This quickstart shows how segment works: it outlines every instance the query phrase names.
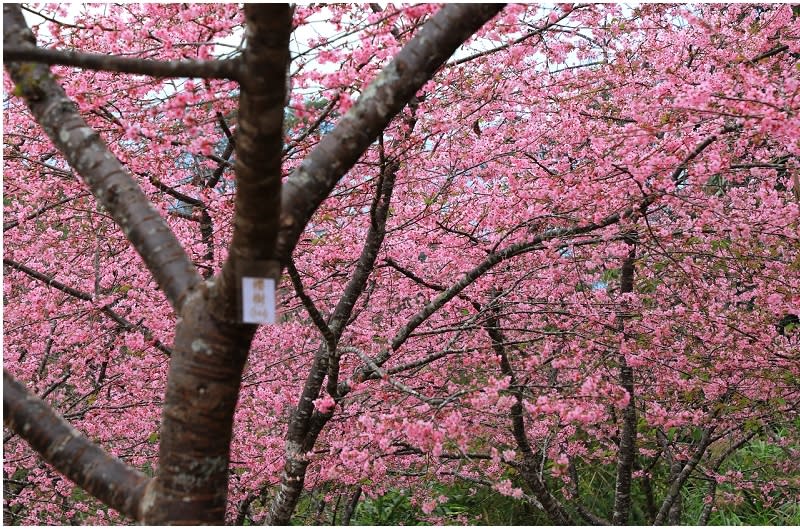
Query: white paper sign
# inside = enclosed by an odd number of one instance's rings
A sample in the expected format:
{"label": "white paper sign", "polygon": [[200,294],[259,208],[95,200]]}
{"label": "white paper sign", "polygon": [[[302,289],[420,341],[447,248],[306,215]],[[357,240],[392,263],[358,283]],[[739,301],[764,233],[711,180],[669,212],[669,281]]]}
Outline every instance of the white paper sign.
{"label": "white paper sign", "polygon": [[276,320],[275,315],[275,281],[270,278],[248,277],[242,277],[242,314],[244,323],[267,324],[274,324]]}

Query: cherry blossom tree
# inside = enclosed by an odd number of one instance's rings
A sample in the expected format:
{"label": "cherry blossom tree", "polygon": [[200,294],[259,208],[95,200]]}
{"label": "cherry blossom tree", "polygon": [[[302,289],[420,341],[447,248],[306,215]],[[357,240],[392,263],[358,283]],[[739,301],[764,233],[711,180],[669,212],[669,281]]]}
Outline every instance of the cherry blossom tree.
{"label": "cherry blossom tree", "polygon": [[[80,7],[49,5],[4,5],[4,417],[4,512],[9,523],[114,523],[129,519],[150,523],[289,523],[306,494],[330,523],[348,523],[360,498],[401,489],[430,521],[446,522],[433,482],[486,487],[531,507],[551,524],[708,523],[715,510],[746,499],[777,507],[798,501],[800,299],[800,17],[789,5],[562,5],[332,6],[128,4]],[[260,326],[241,321],[242,279],[246,274],[275,280],[279,322]],[[754,441],[777,449],[774,459],[745,474],[727,464]],[[700,487],[707,500],[701,512],[688,512],[682,499]]]}

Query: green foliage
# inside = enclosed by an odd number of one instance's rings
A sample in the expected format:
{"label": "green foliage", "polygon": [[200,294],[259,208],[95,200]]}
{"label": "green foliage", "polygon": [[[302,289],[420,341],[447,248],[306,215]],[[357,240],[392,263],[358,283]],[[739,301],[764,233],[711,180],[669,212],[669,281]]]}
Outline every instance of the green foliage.
{"label": "green foliage", "polygon": [[362,500],[358,505],[352,521],[353,525],[420,525],[419,520],[422,515],[420,510],[411,505],[409,496],[403,491],[394,490],[375,498]]}
{"label": "green foliage", "polygon": [[[755,489],[752,491],[725,483],[719,483],[715,498],[715,508],[709,519],[709,525],[800,525],[800,506],[791,501],[792,491],[776,491],[770,495],[772,505],[766,505]],[[784,449],[774,443],[771,439],[755,438],[725,461],[720,470],[720,474],[729,471],[740,472],[745,478],[758,476],[757,480],[764,483],[770,483],[783,477],[775,470],[788,456]],[[696,524],[700,519],[708,492],[708,483],[703,480],[691,480],[687,485],[683,495],[683,523]],[[782,437],[784,432],[777,432],[778,437]],[[732,497],[736,498],[735,502],[728,499]]]}
{"label": "green foliage", "polygon": [[615,268],[610,269],[605,269],[601,276],[601,281],[606,283],[610,283],[616,281],[618,281],[621,276],[621,269]]}
{"label": "green foliage", "polygon": [[[465,518],[472,523],[483,525],[548,525],[549,521],[541,512],[528,502],[505,496],[491,489],[464,482],[457,482],[451,485],[435,485],[434,490],[448,498],[447,502],[439,505],[432,514],[447,517],[449,522],[458,525],[462,524]],[[511,475],[514,486],[521,486]],[[460,515],[460,519],[455,518]]]}
{"label": "green foliage", "polygon": [[[457,481],[451,484],[432,482],[429,486],[432,497],[445,497],[445,501],[436,506],[430,516],[424,515],[420,505],[412,501],[412,491],[394,488],[381,496],[371,498],[362,496],[351,521],[351,525],[429,525],[432,516],[437,523],[448,525],[551,525],[550,520],[529,502],[505,496],[492,489],[464,481]],[[727,483],[718,483],[714,509],[708,521],[710,525],[800,525],[800,507],[791,501],[794,492],[777,489],[770,496],[771,504],[766,505],[756,487],[750,491]],[[786,478],[778,470],[789,455],[788,451],[762,432],[723,463],[719,470],[721,474],[731,471],[740,473],[746,478],[757,476],[757,481],[766,483]],[[616,464],[602,464],[577,458],[575,462],[579,478],[579,493],[582,503],[589,511],[609,519],[613,510],[616,473]],[[332,492],[327,485],[302,496],[292,521],[295,525],[329,524],[333,519],[333,508],[337,509],[336,522],[340,524],[349,492],[333,492],[334,496],[340,495],[339,501],[324,503],[325,495]],[[698,524],[705,508],[709,482],[695,474],[687,483],[682,492],[682,524]],[[631,492],[632,501],[629,525],[652,525],[648,512],[646,489],[642,479],[634,478]],[[666,492],[669,470],[661,459],[650,471],[654,508],[658,510]],[[698,428],[669,428],[666,433],[669,439],[681,443],[696,443],[701,433]],[[584,522],[575,509],[575,504],[561,495],[554,485],[551,489],[579,523]],[[652,428],[640,418],[638,428],[639,434],[644,437],[652,436]],[[508,473],[512,483],[531,494],[513,473]],[[778,428],[772,437],[783,438],[788,433]],[[713,459],[718,451],[712,446],[708,455]],[[642,465],[649,466],[647,458],[639,460]],[[546,466],[544,475],[549,476],[550,467]]]}

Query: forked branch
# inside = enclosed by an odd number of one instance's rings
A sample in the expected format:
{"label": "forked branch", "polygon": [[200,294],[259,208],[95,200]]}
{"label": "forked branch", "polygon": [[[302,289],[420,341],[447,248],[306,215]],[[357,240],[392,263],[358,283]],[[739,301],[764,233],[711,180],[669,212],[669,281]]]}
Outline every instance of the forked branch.
{"label": "forked branch", "polygon": [[[174,309],[179,311],[187,292],[200,282],[200,277],[175,235],[144,194],[134,179],[111,152],[95,130],[90,127],[77,112],[75,106],[45,65],[33,63],[7,62],[6,67],[16,85],[16,89],[23,98],[37,121],[68,162],[83,178],[99,202],[111,215],[142,258]],[[9,4],[3,6],[4,35],[3,40],[5,48],[35,49],[35,38],[26,24],[19,5]]]}
{"label": "forked branch", "polygon": [[338,181],[353,165],[379,134],[464,41],[502,9],[503,4],[449,4],[442,8],[398,54],[395,58],[369,85],[331,133],[325,136],[317,146],[292,174],[284,186],[282,192],[281,230],[276,255],[284,262],[293,249],[310,218]]}

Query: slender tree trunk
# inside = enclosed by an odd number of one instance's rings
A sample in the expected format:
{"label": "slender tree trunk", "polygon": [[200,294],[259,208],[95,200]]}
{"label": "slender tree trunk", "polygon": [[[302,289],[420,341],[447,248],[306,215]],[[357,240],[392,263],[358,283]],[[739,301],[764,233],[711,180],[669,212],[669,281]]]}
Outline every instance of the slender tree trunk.
{"label": "slender tree trunk", "polygon": [[[620,384],[628,392],[629,400],[622,413],[622,427],[620,433],[620,444],[618,454],[615,497],[612,518],[613,525],[626,525],[630,516],[632,476],[636,452],[636,435],[637,417],[635,405],[633,369],[627,365],[624,355],[619,354],[620,368]],[[631,244],[630,251],[622,266],[620,295],[633,292],[635,267],[635,245]],[[621,340],[625,341],[625,320],[626,316],[622,310],[618,317],[618,323]]]}
{"label": "slender tree trunk", "polygon": [[362,493],[362,488],[359,486],[357,486],[348,503],[343,514],[342,525],[346,526],[350,524],[352,517],[355,513],[360,497]]}
{"label": "slender tree trunk", "polygon": [[[301,231],[315,210],[340,178],[355,162],[372,141],[378,138],[383,129],[464,40],[498,12],[503,6],[484,6],[448,5],[436,14],[369,86],[331,134],[327,135],[288,180],[283,193],[282,229],[278,243],[277,256],[287,261]],[[397,165],[390,162],[383,167],[382,181],[371,212],[372,222],[355,271],[326,326],[321,326],[326,343],[319,347],[286,436],[284,468],[278,493],[272,501],[267,520],[268,525],[287,525],[301,494],[309,461],[306,456],[334,411],[322,414],[314,410],[313,402],[320,394],[324,377],[329,376],[328,391],[334,399],[344,398],[337,390],[338,354],[335,349],[359,297],[363,292],[385,234],[385,226]],[[305,188],[313,191],[297,192]]]}
{"label": "slender tree trunk", "polygon": [[[518,449],[522,456],[522,463],[519,468],[521,477],[530,488],[534,495],[553,524],[558,525],[575,525],[570,515],[548,489],[547,484],[539,475],[539,471],[544,455],[534,451],[528,440],[524,416],[522,392],[517,389],[512,389],[515,401],[511,408],[512,433]],[[492,341],[492,346],[495,352],[500,358],[501,372],[506,376],[510,377],[510,387],[515,388],[517,384],[514,372],[505,350],[505,339],[499,327],[498,310],[495,304],[495,300],[491,299],[484,328]],[[481,306],[474,304],[479,311]]]}
{"label": "slender tree trunk", "polygon": [[683,498],[682,489],[678,493],[669,509],[667,517],[667,524],[674,526],[680,525],[683,503],[682,504]]}
{"label": "slender tree trunk", "polygon": [[[670,464],[670,486],[660,508],[653,525],[662,525],[665,521],[673,525],[679,523],[682,511],[682,487],[704,455],[705,451],[712,441],[711,436],[714,427],[703,429],[702,437],[697,445],[691,458],[683,465],[672,457],[667,459]],[[663,445],[666,446],[666,438],[659,432]]]}
{"label": "slender tree trunk", "polygon": [[322,343],[317,350],[314,361],[296,409],[292,416],[286,437],[284,469],[281,478],[281,485],[272,502],[265,525],[288,525],[303,489],[307,469],[309,462],[306,455],[313,447],[322,428],[332,414],[332,411],[324,415],[315,411],[313,402],[318,396],[327,370],[328,360],[328,348]]}
{"label": "slender tree trunk", "polygon": [[710,518],[712,514],[716,498],[716,494],[717,484],[716,479],[712,479],[709,483],[706,495],[710,497],[710,501],[704,504],[698,523],[699,526],[704,526],[708,525]]}

